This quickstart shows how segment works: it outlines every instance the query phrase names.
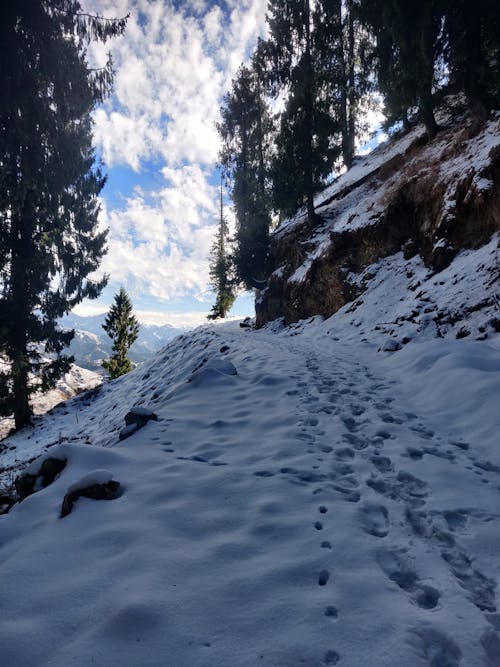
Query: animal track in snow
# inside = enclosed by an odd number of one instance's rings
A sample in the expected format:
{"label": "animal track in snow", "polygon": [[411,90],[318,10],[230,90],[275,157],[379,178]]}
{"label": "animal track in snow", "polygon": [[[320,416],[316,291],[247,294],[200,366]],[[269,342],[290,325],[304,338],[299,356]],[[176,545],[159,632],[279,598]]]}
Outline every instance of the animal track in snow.
{"label": "animal track in snow", "polygon": [[324,664],[328,666],[335,665],[337,665],[340,659],[339,655],[336,651],[332,650],[328,650],[330,651],[327,651],[324,657]]}
{"label": "animal track in snow", "polygon": [[319,573],[318,578],[318,585],[321,586],[325,586],[329,580],[330,575],[328,571],[329,570],[324,569]]}
{"label": "animal track in snow", "polygon": [[336,619],[338,618],[338,608],[332,605],[330,605],[326,607],[324,614],[326,616],[329,618]]}

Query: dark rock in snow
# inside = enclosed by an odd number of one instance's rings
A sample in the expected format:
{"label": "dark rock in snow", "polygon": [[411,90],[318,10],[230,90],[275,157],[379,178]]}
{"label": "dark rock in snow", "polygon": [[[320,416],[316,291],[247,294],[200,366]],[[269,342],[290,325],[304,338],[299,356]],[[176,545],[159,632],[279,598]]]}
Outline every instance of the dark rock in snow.
{"label": "dark rock in snow", "polygon": [[40,488],[44,488],[50,485],[66,466],[67,460],[50,457],[44,460],[41,464],[38,472],[24,473],[16,479],[14,485],[20,502]]}
{"label": "dark rock in snow", "polygon": [[105,483],[93,484],[85,488],[75,490],[65,495],[61,508],[60,518],[64,518],[71,513],[74,504],[78,498],[83,497],[96,500],[111,500],[117,498],[121,483],[111,480]]}
{"label": "dark rock in snow", "polygon": [[392,338],[388,338],[384,343],[380,349],[379,350],[392,352],[397,351],[401,349],[401,344],[396,340]]}
{"label": "dark rock in snow", "polygon": [[15,498],[9,495],[5,494],[0,494],[0,515],[7,514],[11,508],[16,502]]}
{"label": "dark rock in snow", "polygon": [[129,437],[138,430],[139,430],[140,426],[136,423],[132,423],[134,424],[130,424],[120,431],[119,436],[119,440],[121,441]]}
{"label": "dark rock in snow", "polygon": [[403,246],[403,255],[405,260],[408,260],[412,258],[417,254],[419,250],[418,243],[413,239],[409,239]]}
{"label": "dark rock in snow", "polygon": [[24,473],[15,480],[14,485],[20,502],[30,495],[34,493],[37,476],[32,474]]}
{"label": "dark rock in snow", "polygon": [[127,426],[134,424],[138,424],[139,428],[143,426],[150,420],[158,421],[157,415],[152,411],[144,407],[136,406],[131,409],[125,416],[125,422]]}
{"label": "dark rock in snow", "polygon": [[66,459],[59,459],[51,457],[45,460],[42,464],[40,468],[39,476],[41,476],[42,487],[44,488],[52,483],[55,479],[62,471],[65,468],[67,461]]}
{"label": "dark rock in snow", "polygon": [[150,409],[139,406],[135,406],[126,414],[125,418],[126,427],[120,431],[119,436],[120,441],[129,437],[138,430],[146,425],[149,420],[158,421],[158,416],[152,411]]}

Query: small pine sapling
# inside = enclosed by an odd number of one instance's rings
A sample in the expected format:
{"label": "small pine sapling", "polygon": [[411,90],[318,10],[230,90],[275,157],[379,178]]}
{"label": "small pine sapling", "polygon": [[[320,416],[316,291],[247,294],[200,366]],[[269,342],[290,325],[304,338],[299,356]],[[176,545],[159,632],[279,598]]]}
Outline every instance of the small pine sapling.
{"label": "small pine sapling", "polygon": [[128,295],[125,289],[122,286],[120,290],[115,296],[114,302],[102,326],[113,342],[112,353],[110,358],[102,362],[102,365],[108,373],[111,379],[114,379],[129,372],[133,367],[132,362],[127,358],[127,354],[131,345],[137,340],[139,329],[139,322],[133,314],[133,308]]}

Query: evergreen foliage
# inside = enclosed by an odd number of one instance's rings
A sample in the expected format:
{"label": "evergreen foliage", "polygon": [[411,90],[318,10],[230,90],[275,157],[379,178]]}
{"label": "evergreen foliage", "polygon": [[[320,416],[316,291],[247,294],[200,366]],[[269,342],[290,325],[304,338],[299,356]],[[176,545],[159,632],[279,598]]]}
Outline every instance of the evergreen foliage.
{"label": "evergreen foliage", "polygon": [[210,278],[211,284],[216,296],[215,302],[207,318],[213,320],[226,317],[234,302],[235,296],[232,278],[231,280],[232,263],[228,248],[229,231],[223,208],[223,197],[222,180],[221,178],[220,201],[220,218],[215,240],[211,249],[210,262]]}
{"label": "evergreen foliage", "polygon": [[[14,415],[17,430],[30,421],[29,398],[33,391],[51,388],[73,360],[60,354],[75,333],[58,330],[57,319],[85,298],[96,298],[107,281],[88,278],[97,269],[105,250],[106,232],[98,229],[98,197],[106,179],[96,163],[92,146],[91,110],[109,92],[113,76],[111,60],[102,70],[89,70],[86,60],[86,45],[93,39],[104,41],[123,32],[126,19],[108,20],[84,14],[78,0],[31,0],[27,2],[0,3],[0,82],[2,93],[0,104],[0,323],[0,352],[10,361],[10,370],[2,376],[0,383],[0,413]],[[49,362],[42,359],[42,350],[56,358]]]}
{"label": "evergreen foliage", "polygon": [[444,17],[448,51],[447,58],[451,72],[450,77],[455,88],[464,91],[471,109],[476,116],[484,120],[489,110],[500,106],[500,8],[497,0],[478,0],[472,4],[469,0],[443,0]]}
{"label": "evergreen foliage", "polygon": [[250,65],[240,67],[230,92],[225,96],[221,110],[221,121],[217,126],[222,142],[219,158],[224,174],[232,186],[231,192],[236,218],[236,229],[234,251],[232,256],[236,283],[251,289],[253,281],[266,279],[269,270],[268,239],[271,222],[270,149],[273,133],[273,125],[264,95],[265,66],[262,54],[262,42],[260,42]]}
{"label": "evergreen foliage", "polygon": [[419,109],[422,120],[425,124],[429,138],[433,138],[438,129],[434,114],[433,90],[436,84],[436,63],[443,47],[441,36],[442,17],[440,11],[440,0],[430,0],[424,3],[419,0],[374,0],[370,2],[362,2],[359,11],[365,22],[373,32],[377,41],[378,73],[379,88],[384,97],[387,116],[391,119],[407,120],[409,111],[414,107]]}
{"label": "evergreen foliage", "polygon": [[133,367],[132,363],[127,357],[128,350],[138,337],[139,329],[139,324],[136,318],[133,314],[133,308],[128,295],[125,289],[121,287],[120,291],[115,295],[114,302],[109,311],[102,326],[108,335],[113,341],[112,354],[108,360],[104,360],[102,364],[112,380],[129,372]]}
{"label": "evergreen foliage", "polygon": [[342,72],[335,57],[339,52],[334,45],[342,43],[342,29],[340,13],[340,3],[329,0],[317,0],[314,4],[309,0],[271,0],[268,5],[269,37],[267,51],[270,64],[270,77],[275,97],[285,96],[285,107],[281,115],[273,171],[274,205],[283,215],[290,215],[305,203],[310,223],[315,223],[314,194],[324,183],[325,177],[330,174],[334,162],[341,152],[339,111],[338,85]]}

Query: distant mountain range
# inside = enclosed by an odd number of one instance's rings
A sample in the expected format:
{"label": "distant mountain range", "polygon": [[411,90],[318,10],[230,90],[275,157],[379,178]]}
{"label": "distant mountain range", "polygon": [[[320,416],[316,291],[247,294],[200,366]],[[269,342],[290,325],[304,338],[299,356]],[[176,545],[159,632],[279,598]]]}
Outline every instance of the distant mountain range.
{"label": "distant mountain range", "polygon": [[[61,319],[60,323],[63,328],[75,329],[75,336],[66,353],[75,356],[75,362],[78,366],[92,370],[100,369],[100,361],[111,354],[112,342],[102,327],[105,318],[105,314],[83,317],[74,314],[70,314]],[[182,334],[186,330],[167,325],[151,325],[141,324],[138,338],[129,351],[129,358],[136,363],[140,363],[157,351],[178,335]]]}

